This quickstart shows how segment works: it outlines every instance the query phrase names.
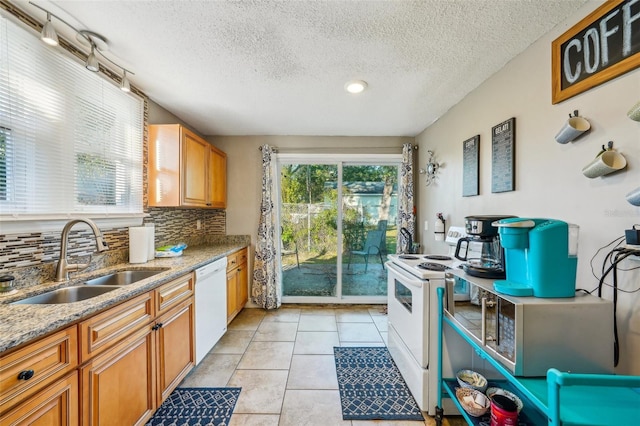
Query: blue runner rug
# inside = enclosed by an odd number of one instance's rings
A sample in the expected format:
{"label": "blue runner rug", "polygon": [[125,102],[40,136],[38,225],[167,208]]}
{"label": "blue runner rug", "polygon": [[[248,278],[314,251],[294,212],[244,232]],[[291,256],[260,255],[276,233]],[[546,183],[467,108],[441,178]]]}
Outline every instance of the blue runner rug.
{"label": "blue runner rug", "polygon": [[147,424],[147,426],[212,426],[224,426],[228,425],[234,408],[242,388],[176,388],[164,402]]}
{"label": "blue runner rug", "polygon": [[424,420],[422,413],[409,390],[386,347],[334,347],[334,354],[342,408],[343,420]]}

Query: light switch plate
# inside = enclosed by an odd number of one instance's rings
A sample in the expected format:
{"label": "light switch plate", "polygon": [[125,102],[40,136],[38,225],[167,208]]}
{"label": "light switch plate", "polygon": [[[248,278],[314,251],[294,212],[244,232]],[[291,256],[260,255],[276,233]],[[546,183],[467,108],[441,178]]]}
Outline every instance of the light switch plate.
{"label": "light switch plate", "polygon": [[424,231],[428,231],[429,227],[429,223],[428,221],[424,221]]}

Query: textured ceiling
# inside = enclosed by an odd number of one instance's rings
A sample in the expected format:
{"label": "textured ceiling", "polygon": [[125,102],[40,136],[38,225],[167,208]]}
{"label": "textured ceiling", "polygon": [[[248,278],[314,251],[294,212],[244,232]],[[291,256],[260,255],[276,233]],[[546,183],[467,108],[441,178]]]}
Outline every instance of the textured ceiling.
{"label": "textured ceiling", "polygon": [[[155,101],[206,135],[316,135],[415,136],[537,39],[573,13],[586,0],[435,0],[413,1],[95,1],[33,1],[81,29],[89,29],[106,37],[110,48],[109,57],[135,73],[131,80]],[[368,81],[369,89],[357,96],[344,92],[344,85],[350,78]],[[45,20],[45,14],[24,1],[13,1],[41,21]],[[64,25],[54,19],[54,25],[64,34]]]}

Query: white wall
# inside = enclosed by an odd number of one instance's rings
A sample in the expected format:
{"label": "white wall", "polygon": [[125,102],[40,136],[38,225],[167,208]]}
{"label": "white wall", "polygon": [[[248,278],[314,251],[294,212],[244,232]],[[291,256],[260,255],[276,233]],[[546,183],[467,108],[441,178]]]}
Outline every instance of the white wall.
{"label": "white wall", "polygon": [[[640,123],[628,119],[625,112],[640,99],[640,68],[556,105],[551,105],[551,42],[602,3],[590,2],[564,23],[539,40],[474,91],[416,138],[419,148],[419,165],[423,167],[427,160],[427,150],[434,150],[437,161],[444,163],[436,183],[427,187],[422,175],[417,176],[418,210],[418,229],[423,230],[425,220],[429,221],[429,231],[422,231],[422,242],[425,252],[446,252],[447,247],[433,239],[433,227],[437,212],[443,212],[448,225],[464,225],[464,216],[476,214],[510,214],[527,217],[545,217],[559,219],[580,225],[578,287],[591,290],[598,285],[589,262],[599,249],[621,235],[634,224],[640,224],[640,209],[625,201],[625,194],[640,186]],[[491,127],[511,117],[516,117],[516,190],[512,192],[491,194]],[[619,293],[618,320],[620,334],[621,358],[617,373],[640,375],[640,292],[630,294]],[[462,141],[480,133],[480,196],[462,197]],[[580,171],[609,140],[626,157],[628,164],[626,171],[600,178],[588,179]],[[576,110],[591,122],[591,132],[563,146],[554,141],[554,136],[571,113]],[[631,291],[640,287],[640,270],[622,273],[620,288]],[[593,261],[593,270],[600,271],[605,249]],[[640,266],[640,261],[628,264],[628,266]],[[607,290],[605,296],[611,299],[611,291]]]}

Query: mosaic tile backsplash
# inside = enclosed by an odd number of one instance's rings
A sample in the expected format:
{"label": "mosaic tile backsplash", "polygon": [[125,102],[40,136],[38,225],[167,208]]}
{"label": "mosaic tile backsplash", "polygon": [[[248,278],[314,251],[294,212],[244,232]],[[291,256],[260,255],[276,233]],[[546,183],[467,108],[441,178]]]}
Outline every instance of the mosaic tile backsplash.
{"label": "mosaic tile backsplash", "polygon": [[[13,274],[30,277],[33,282],[47,281],[53,278],[60,250],[61,232],[44,232],[42,233],[0,234],[0,274]],[[145,223],[155,223],[155,247],[183,242],[191,246],[214,243],[217,238],[224,237],[226,232],[226,215],[224,210],[185,209],[167,208],[151,208],[147,211],[151,216],[145,219]],[[128,238],[128,228],[101,229],[109,248],[106,252],[97,253],[93,233],[88,228],[78,227],[78,231],[72,229],[68,244],[68,257],[85,257],[84,261],[88,261],[91,255],[91,265],[89,269],[99,269],[127,261],[129,245]],[[202,229],[197,229],[196,223],[200,220]]]}

